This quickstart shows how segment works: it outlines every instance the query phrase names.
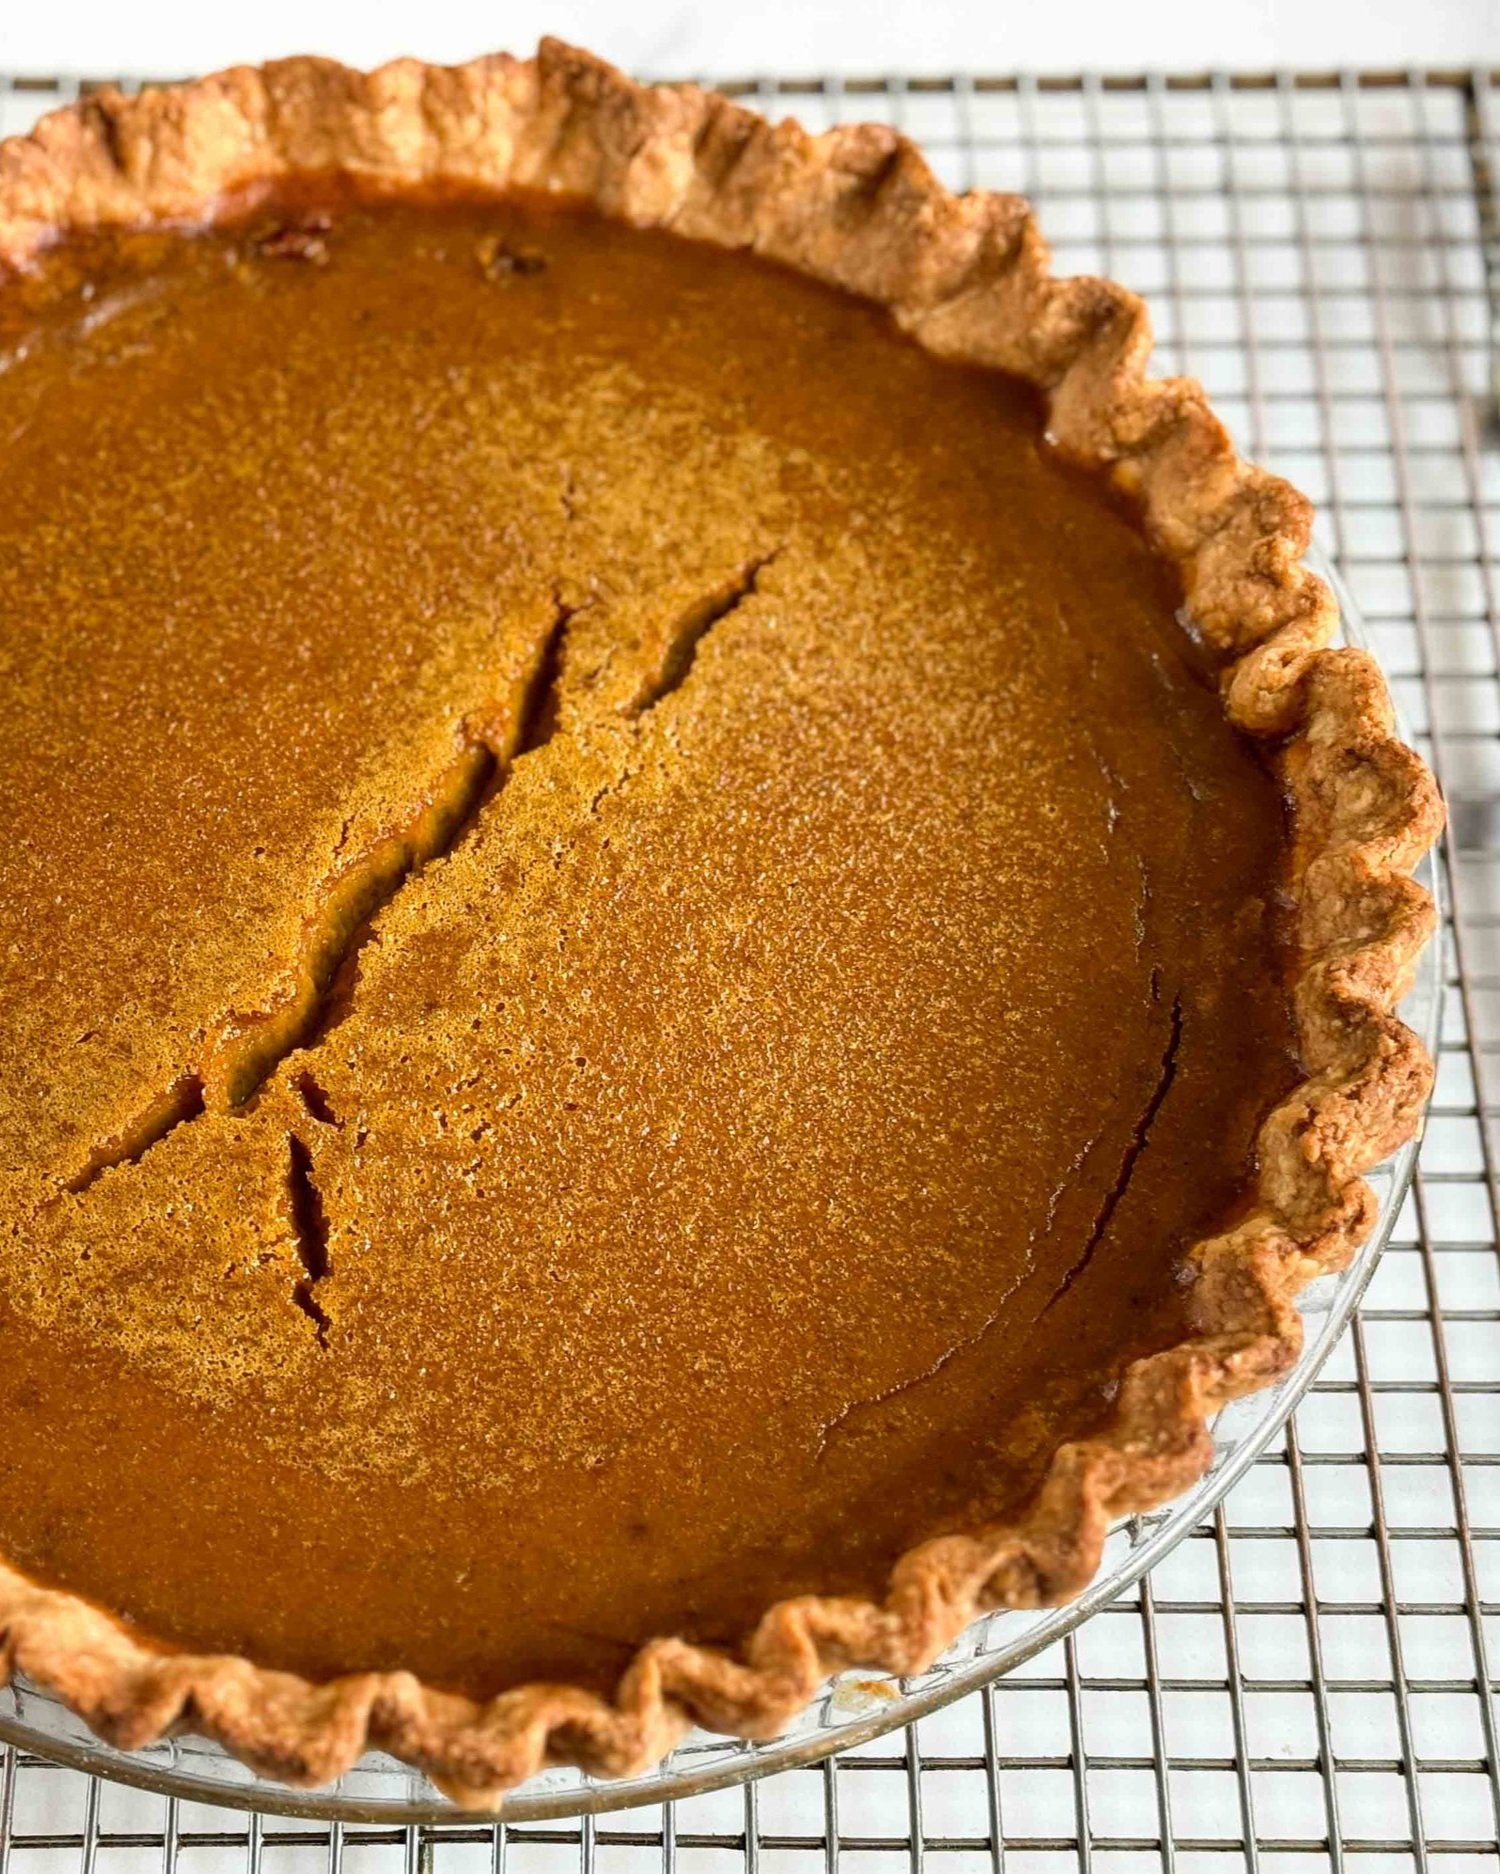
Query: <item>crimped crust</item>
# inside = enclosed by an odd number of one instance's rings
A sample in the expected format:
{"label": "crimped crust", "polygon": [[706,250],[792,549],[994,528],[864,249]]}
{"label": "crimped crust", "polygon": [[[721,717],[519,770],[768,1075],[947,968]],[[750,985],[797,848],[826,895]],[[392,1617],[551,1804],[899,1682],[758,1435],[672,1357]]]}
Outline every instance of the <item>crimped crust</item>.
{"label": "crimped crust", "polygon": [[1410,875],[1442,824],[1437,785],[1417,756],[1395,739],[1383,679],[1361,651],[1327,648],[1338,619],[1332,593],[1302,565],[1312,511],[1291,486],[1240,460],[1195,381],[1144,377],[1152,336],[1142,301],[1107,280],[1052,278],[1044,242],[1020,197],[945,191],[914,146],[889,128],[860,124],[815,137],[694,87],[645,88],[588,56],[549,39],[530,61],[497,54],[451,70],[403,60],[366,75],[314,58],[232,70],[177,88],[91,95],[0,148],[0,270],[23,269],[61,230],[205,218],[225,195],[299,173],[345,171],[394,188],[433,182],[542,189],[583,198],[611,217],[757,253],[887,306],[898,324],[932,352],[1012,373],[1044,389],[1056,444],[1133,496],[1152,545],[1179,567],[1196,627],[1224,655],[1224,703],[1233,722],[1275,749],[1294,813],[1295,1014],[1307,1077],[1264,1123],[1249,1214],[1195,1247],[1194,1338],[1129,1368],[1108,1430],[1058,1450],[1044,1486],[1021,1523],[928,1541],[901,1558],[883,1602],[803,1596],[771,1607],[734,1657],[678,1639],[653,1640],[636,1655],[611,1703],[568,1685],[526,1684],[483,1705],[423,1686],[410,1673],[359,1673],[322,1686],[236,1658],[175,1654],[145,1645],[108,1614],[0,1565],[0,1667],[53,1689],[110,1741],[130,1749],[177,1730],[207,1733],[262,1773],[295,1784],[325,1783],[375,1747],[416,1765],[465,1807],[486,1808],[547,1763],[573,1763],[603,1777],[636,1774],[664,1755],[692,1723],[756,1739],[774,1735],[834,1672],[853,1666],[904,1674],[922,1670],[983,1610],[1065,1602],[1093,1576],[1110,1522],[1179,1494],[1205,1470],[1213,1451],[1207,1421],[1220,1406],[1284,1373],[1301,1348],[1297,1290],[1347,1260],[1373,1224],[1374,1202],[1360,1175],[1413,1134],[1431,1085],[1431,1061],[1393,1012],[1433,927],[1433,904]]}

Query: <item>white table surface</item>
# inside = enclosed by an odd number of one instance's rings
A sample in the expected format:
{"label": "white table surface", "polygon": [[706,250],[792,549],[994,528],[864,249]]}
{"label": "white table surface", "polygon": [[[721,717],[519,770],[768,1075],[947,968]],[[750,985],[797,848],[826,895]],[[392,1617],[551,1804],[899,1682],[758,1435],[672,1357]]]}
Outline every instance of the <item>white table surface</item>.
{"label": "white table surface", "polygon": [[[315,1874],[324,1867],[364,1873],[508,1874],[739,1873],[762,1869],[905,1874],[925,1836],[941,1874],[991,1867],[991,1830],[1002,1824],[1015,1870],[1078,1868],[1088,1842],[1101,1872],[1162,1866],[1175,1839],[1181,1873],[1250,1866],[1241,1827],[1271,1843],[1266,1868],[1317,1874],[1339,1865],[1325,1838],[1342,1840],[1362,1868],[1409,1868],[1414,1833],[1451,1874],[1495,1874],[1495,1817],[1475,1653],[1500,1597],[1500,1398],[1496,1361],[1500,1276],[1480,1125],[1500,1149],[1496,1107],[1475,1101],[1478,1063],[1500,1060],[1500,857],[1492,843],[1460,863],[1477,1052],[1464,1046],[1465,1007],[1452,991],[1420,1198],[1410,1201],[1369,1294],[1359,1339],[1345,1342],[1298,1418],[1296,1466],[1280,1455],[1251,1471],[1216,1528],[1183,1543],[1152,1578],[1152,1600],[1127,1601],[1015,1675],[994,1695],[994,1735],[1010,1766],[990,1782],[981,1704],[972,1697],[826,1771],[796,1771],[679,1806],[669,1855],[662,1812],[635,1810],[594,1830],[512,1831],[505,1863],[485,1841],[443,1843],[270,1823],[263,1838],[234,1813],[161,1800],[31,1762],[0,1788],[0,1837],[11,1824],[10,1874]],[[1472,409],[1460,392],[1485,382],[1486,305],[1460,93],[1305,94],[1238,99],[1257,141],[1216,142],[1213,98],[1171,94],[1173,210],[1162,213],[1148,147],[1126,150],[1098,220],[1065,135],[1036,173],[1047,221],[1067,268],[1113,267],[1152,296],[1173,345],[1163,363],[1196,370],[1247,443],[1314,494],[1399,698],[1454,794],[1485,804],[1500,796],[1500,694],[1493,681],[1500,461],[1472,447]],[[556,30],[644,71],[820,71],[1462,65],[1500,62],[1500,0],[1137,6],[1010,0],[881,8],[881,0],[742,0],[741,10],[634,0],[628,13],[581,0],[480,8],[468,0],[254,0],[0,1],[0,67],[172,73],[308,47],[369,63],[406,48],[444,59]],[[997,142],[982,180],[1013,184],[1015,118],[990,95]],[[1461,1483],[1480,1535],[1472,1580],[1462,1572],[1453,1490]],[[1279,113],[1297,117],[1307,141],[1296,164],[1276,160]],[[1042,100],[1052,135],[1077,100]],[[1354,164],[1351,124],[1381,135]],[[42,99],[11,96],[11,128]]]}
{"label": "white table surface", "polygon": [[299,51],[319,51],[365,65],[405,52],[450,61],[496,47],[528,51],[540,33],[554,32],[642,72],[749,75],[761,70],[804,73],[1109,70],[1300,67],[1431,68],[1500,63],[1500,0],[1178,0],[737,0],[517,0],[503,7],[474,0],[87,0],[0,0],[0,68],[24,71],[144,71],[168,75]]}

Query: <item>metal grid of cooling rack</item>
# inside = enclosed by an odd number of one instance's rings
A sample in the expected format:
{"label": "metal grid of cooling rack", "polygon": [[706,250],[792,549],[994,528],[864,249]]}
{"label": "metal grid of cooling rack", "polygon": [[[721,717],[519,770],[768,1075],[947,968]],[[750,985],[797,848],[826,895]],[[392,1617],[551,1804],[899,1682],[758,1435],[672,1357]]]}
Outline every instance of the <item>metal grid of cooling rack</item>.
{"label": "metal grid of cooling rack", "polygon": [[[1004,1681],[835,1761],[676,1804],[565,1824],[402,1830],[281,1822],[156,1797],[0,1751],[0,1874],[175,1874],[304,1874],[312,1868],[510,1874],[676,1874],[866,1874],[929,1861],[959,1871],[1277,1869],[1495,1869],[1500,1859],[1500,1183],[1500,447],[1494,432],[1494,345],[1500,337],[1500,105],[1489,74],[1276,74],[1259,77],[757,82],[726,87],[817,128],[845,117],[886,117],[918,137],[950,183],[1025,189],[1039,204],[1063,269],[1107,271],[1148,295],[1156,313],[1162,368],[1199,374],[1249,453],[1285,472],[1320,503],[1322,539],[1344,574],[1416,737],[1442,773],[1454,814],[1445,939],[1449,993],[1436,1101],[1411,1195],[1357,1320],[1288,1428],[1212,1519],[1127,1595]],[[77,83],[0,78],[0,133],[21,129]]]}

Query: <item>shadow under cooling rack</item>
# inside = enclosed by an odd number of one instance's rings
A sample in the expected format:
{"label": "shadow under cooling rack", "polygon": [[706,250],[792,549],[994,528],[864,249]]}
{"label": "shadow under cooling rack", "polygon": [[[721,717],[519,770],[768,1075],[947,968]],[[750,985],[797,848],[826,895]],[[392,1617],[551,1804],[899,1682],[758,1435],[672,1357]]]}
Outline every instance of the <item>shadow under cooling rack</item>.
{"label": "shadow under cooling rack", "polygon": [[[932,1861],[951,1870],[1186,1869],[1495,1869],[1500,1862],[1500,1756],[1494,1664],[1500,1645],[1500,754],[1500,457],[1493,434],[1500,238],[1493,191],[1500,151],[1490,73],[752,81],[725,87],[816,129],[849,118],[892,120],[918,139],[951,185],[1022,189],[1036,200],[1062,270],[1109,272],[1148,296],[1157,321],[1160,368],[1198,374],[1247,452],[1289,476],[1320,505],[1319,538],[1347,583],[1419,745],[1441,773],[1454,812],[1443,939],[1448,989],[1437,1095],[1411,1190],[1358,1316],[1289,1426],[1203,1527],[1122,1598],[999,1683],[836,1760],[675,1804],[560,1824],[374,1830],[247,1816],[156,1797],[8,1752],[0,1769],[0,1874],[149,1869],[376,1868],[670,1871],[862,1874]],[[0,132],[21,130],[80,81],[0,79]]]}

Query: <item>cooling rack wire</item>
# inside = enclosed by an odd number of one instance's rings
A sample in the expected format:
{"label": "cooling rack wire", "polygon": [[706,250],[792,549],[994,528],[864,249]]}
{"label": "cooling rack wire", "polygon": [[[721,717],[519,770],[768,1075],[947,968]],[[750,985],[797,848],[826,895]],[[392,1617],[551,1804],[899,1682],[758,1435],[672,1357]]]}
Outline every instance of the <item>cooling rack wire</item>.
{"label": "cooling rack wire", "polygon": [[[669,1805],[542,1825],[372,1828],[243,1815],[106,1783],[15,1751],[0,1750],[0,1874],[313,1874],[573,1874],[860,1874],[1180,1870],[1497,1869],[1500,1860],[1500,1020],[1500,440],[1495,403],[1500,342],[1500,73],[752,81],[725,87],[816,128],[847,118],[886,118],[918,138],[950,184],[1021,188],[1038,202],[1062,271],[1106,271],[1150,297],[1164,369],[1198,374],[1249,454],[1282,471],[1319,502],[1321,541],[1345,577],[1416,738],[1442,775],[1452,810],[1444,938],[1448,990],[1436,1101],[1406,1207],[1358,1316],[1293,1420],[1211,1519],[1123,1598],[997,1684],[835,1760]],[[18,130],[79,87],[77,79],[0,77],[0,134]]]}

